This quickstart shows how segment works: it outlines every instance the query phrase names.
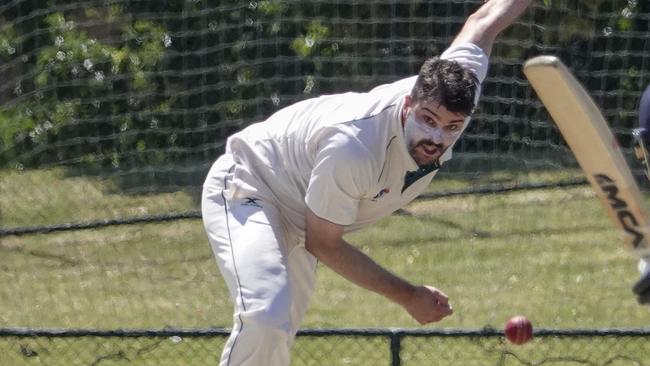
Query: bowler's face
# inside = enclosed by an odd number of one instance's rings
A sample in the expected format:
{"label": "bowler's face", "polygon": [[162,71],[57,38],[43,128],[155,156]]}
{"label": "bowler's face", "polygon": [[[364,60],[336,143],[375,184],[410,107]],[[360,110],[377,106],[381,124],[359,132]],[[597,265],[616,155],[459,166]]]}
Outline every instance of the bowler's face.
{"label": "bowler's face", "polygon": [[430,164],[438,160],[447,149],[453,145],[455,141],[459,138],[462,131],[465,118],[465,114],[450,112],[446,107],[434,102],[412,102],[411,97],[407,95],[402,113],[402,119],[407,147],[411,155],[417,164],[422,167]]}

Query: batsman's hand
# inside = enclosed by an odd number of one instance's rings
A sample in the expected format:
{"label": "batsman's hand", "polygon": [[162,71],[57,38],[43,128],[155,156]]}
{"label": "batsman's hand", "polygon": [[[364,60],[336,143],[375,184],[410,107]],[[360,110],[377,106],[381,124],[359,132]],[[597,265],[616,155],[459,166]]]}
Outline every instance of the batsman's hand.
{"label": "batsman's hand", "polygon": [[637,295],[637,299],[638,303],[646,305],[650,305],[650,272],[646,272],[635,284],[633,287],[633,292]]}
{"label": "batsman's hand", "polygon": [[422,325],[439,321],[453,313],[452,307],[449,303],[447,295],[434,287],[428,286],[416,286],[411,298],[403,306],[412,317]]}

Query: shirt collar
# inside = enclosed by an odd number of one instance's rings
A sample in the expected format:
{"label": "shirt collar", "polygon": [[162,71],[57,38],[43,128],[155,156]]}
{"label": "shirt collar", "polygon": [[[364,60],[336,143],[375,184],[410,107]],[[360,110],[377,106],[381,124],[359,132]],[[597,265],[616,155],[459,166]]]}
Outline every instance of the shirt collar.
{"label": "shirt collar", "polygon": [[404,130],[401,119],[401,115],[404,103],[405,97],[402,97],[398,104],[393,116],[391,119],[392,135],[395,136],[397,147],[404,167],[406,171],[411,171],[419,169],[419,167],[413,158],[408,150],[405,139]]}

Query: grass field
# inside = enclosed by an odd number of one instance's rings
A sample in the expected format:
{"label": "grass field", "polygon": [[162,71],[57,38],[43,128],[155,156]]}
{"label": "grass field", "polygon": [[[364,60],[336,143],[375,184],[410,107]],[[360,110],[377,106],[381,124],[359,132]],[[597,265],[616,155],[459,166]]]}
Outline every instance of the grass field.
{"label": "grass field", "polygon": [[[460,196],[415,202],[407,208],[408,216],[392,216],[371,227],[346,237],[384,266],[413,281],[433,285],[448,293],[455,310],[454,315],[431,327],[456,328],[501,328],[510,315],[526,314],[537,328],[647,327],[650,323],[650,309],[637,305],[629,289],[636,277],[636,261],[625,252],[605,213],[588,185],[573,188],[526,191],[492,195]],[[0,242],[0,327],[73,328],[95,328],[230,327],[231,306],[198,219],[173,222],[4,238]],[[109,193],[100,179],[69,177],[57,170],[0,174],[2,226],[11,227],[33,223],[46,224],[144,213],[163,213],[172,208],[179,211],[196,209],[196,198],[184,192],[140,196]],[[303,327],[419,327],[401,308],[350,284],[321,265],[317,290]],[[502,173],[473,180],[435,179],[431,189],[455,189],[497,181],[534,181],[560,179],[576,172],[517,175]],[[0,341],[0,351],[15,344]]]}

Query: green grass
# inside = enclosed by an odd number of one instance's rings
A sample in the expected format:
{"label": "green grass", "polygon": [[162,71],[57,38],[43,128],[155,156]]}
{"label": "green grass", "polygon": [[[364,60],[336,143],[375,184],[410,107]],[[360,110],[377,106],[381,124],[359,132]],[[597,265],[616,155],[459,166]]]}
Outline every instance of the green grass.
{"label": "green grass", "polygon": [[[564,366],[587,365],[645,365],[650,348],[646,339],[637,337],[572,337],[539,337],[524,346],[512,346],[499,337],[406,337],[402,340],[401,365],[459,365],[468,366],[491,365],[515,366],[530,365],[557,365]],[[94,337],[78,338],[9,338],[0,339],[1,365],[39,365],[58,366],[81,365],[133,365],[168,366],[191,365],[216,365],[225,337],[193,337],[101,338]],[[331,366],[373,366],[390,364],[389,343],[387,337],[298,337],[292,359],[294,366],[326,365]]]}
{"label": "green grass", "polygon": [[[636,304],[629,288],[637,276],[635,259],[623,250],[620,239],[588,186],[574,188],[527,191],[496,195],[462,196],[415,202],[407,208],[409,216],[392,216],[346,238],[392,271],[415,282],[434,285],[448,294],[456,312],[452,316],[428,328],[501,328],[510,315],[526,314],[538,328],[646,327],[650,322],[650,311]],[[174,222],[1,238],[0,250],[0,327],[73,328],[96,328],[229,327],[233,318],[227,291],[215,265],[200,220],[185,220]],[[195,199],[185,192],[142,196],[117,194],[99,179],[68,177],[57,170],[1,174],[2,226],[53,223],[147,213],[197,209]],[[420,327],[400,307],[349,283],[324,266],[319,267],[317,290],[303,327]],[[41,350],[38,358],[18,357],[17,365],[39,364],[39,357],[67,347],[70,354],[89,352],[92,360],[75,363],[53,360],[44,364],[90,364],[101,354],[115,354],[98,346],[105,341],[81,339],[41,340],[0,339],[0,353],[15,354],[21,346]],[[349,356],[342,350],[358,346],[329,345],[320,340],[301,339],[303,351],[314,347],[314,353],[325,352],[333,364],[364,365],[363,346]],[[147,362],[170,359],[168,354],[178,355],[168,364],[189,364],[186,353],[174,351],[179,345],[165,341],[149,353],[121,339],[130,360],[162,352],[162,356],[151,356]],[[503,181],[550,180],[576,176],[567,172],[530,175],[500,173],[487,178]],[[433,189],[456,189],[491,181],[450,179],[434,180]],[[405,345],[405,354],[418,364],[440,352],[433,350],[409,350]],[[218,352],[222,339],[215,344],[199,346],[212,357]],[[370,345],[373,355],[388,357],[384,345]],[[483,343],[471,340],[457,341],[460,349]],[[118,358],[102,360],[101,365],[124,364]],[[313,357],[296,358],[296,364],[310,365]],[[496,364],[468,360],[464,364]],[[25,202],[20,196],[34,198]],[[492,344],[490,349],[505,345]]]}
{"label": "green grass", "polygon": [[112,178],[68,176],[63,169],[53,169],[35,171],[0,171],[0,205],[3,209],[1,221],[2,227],[12,227],[46,225],[80,221],[87,221],[169,213],[171,211],[187,211],[196,209],[196,198],[184,191],[143,195],[121,194]]}

